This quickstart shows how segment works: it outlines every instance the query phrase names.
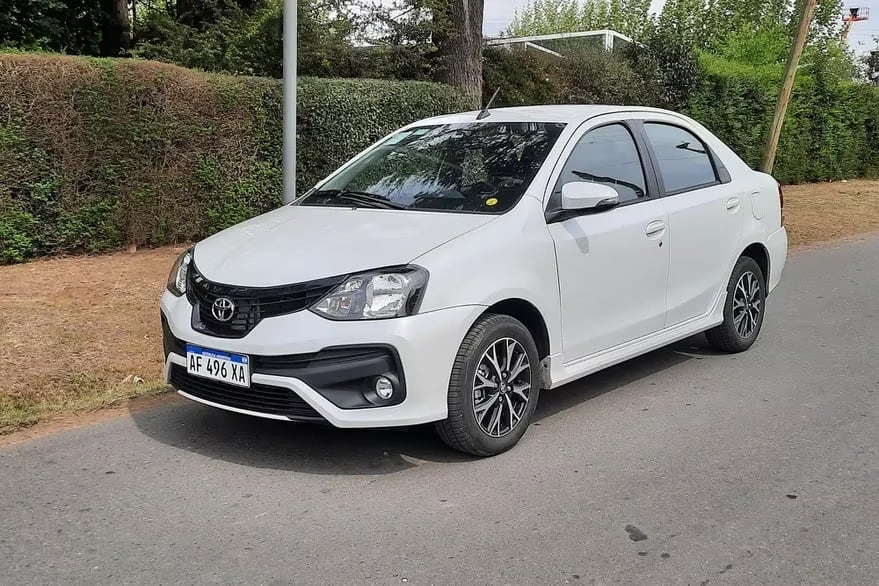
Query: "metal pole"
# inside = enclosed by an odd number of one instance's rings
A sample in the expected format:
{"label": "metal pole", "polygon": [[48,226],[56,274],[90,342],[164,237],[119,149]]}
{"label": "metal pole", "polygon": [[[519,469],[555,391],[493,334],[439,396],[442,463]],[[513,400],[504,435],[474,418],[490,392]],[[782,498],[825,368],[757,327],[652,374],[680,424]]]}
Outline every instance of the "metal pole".
{"label": "metal pole", "polygon": [[776,106],[774,117],[765,149],[761,169],[765,173],[771,173],[774,165],[780,135],[793,86],[798,63],[806,41],[813,14],[817,5],[817,0],[805,0],[803,4],[799,26],[791,48],[785,70],[781,89]]}
{"label": "metal pole", "polygon": [[283,127],[283,203],[289,203],[295,199],[296,189],[296,153],[297,71],[297,0],[285,0],[284,4],[283,27],[283,57],[284,87],[283,96],[284,100],[283,113],[284,120]]}

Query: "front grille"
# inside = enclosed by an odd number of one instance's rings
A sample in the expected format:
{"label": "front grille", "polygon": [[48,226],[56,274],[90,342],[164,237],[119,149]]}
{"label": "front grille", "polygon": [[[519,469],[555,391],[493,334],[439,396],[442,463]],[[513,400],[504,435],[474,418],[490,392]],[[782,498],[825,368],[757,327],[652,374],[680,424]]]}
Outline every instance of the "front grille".
{"label": "front grille", "polygon": [[[246,336],[262,319],[294,313],[306,309],[321,299],[345,280],[346,276],[332,277],[303,283],[273,287],[247,287],[221,284],[210,281],[198,272],[194,263],[190,266],[187,297],[194,307],[193,327],[210,335],[227,338],[240,338]],[[222,296],[234,302],[235,308],[230,319],[222,322],[213,315],[213,303]]]}
{"label": "front grille", "polygon": [[258,384],[253,384],[249,389],[190,375],[182,366],[174,365],[171,370],[170,383],[173,387],[195,397],[221,405],[253,412],[288,417],[292,419],[307,421],[323,421],[323,417],[295,393],[284,388]]}

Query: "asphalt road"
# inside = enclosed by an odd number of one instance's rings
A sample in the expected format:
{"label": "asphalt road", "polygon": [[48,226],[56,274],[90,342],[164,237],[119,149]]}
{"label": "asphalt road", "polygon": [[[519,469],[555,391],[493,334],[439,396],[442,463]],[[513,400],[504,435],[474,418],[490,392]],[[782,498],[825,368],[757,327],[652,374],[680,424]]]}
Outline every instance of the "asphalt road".
{"label": "asphalt road", "polygon": [[[250,419],[187,403],[173,404],[0,450],[0,583],[299,583],[645,583],[734,584],[761,583],[868,584],[879,574],[879,237],[794,254],[778,293],[772,296],[762,337],[752,350],[739,356],[711,355],[696,339],[643,357],[541,397],[538,421],[515,450],[494,459],[472,460],[448,451],[427,431],[351,432]],[[635,543],[624,528],[636,526],[648,537]]]}

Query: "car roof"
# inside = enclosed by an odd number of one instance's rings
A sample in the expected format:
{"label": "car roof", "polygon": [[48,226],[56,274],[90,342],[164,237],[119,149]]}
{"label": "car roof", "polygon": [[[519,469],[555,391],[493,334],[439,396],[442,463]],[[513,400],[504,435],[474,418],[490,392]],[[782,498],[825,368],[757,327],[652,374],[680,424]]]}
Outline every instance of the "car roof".
{"label": "car roof", "polygon": [[[535,106],[496,108],[490,110],[491,115],[481,121],[486,122],[539,122],[578,123],[590,118],[604,114],[634,112],[651,112],[669,114],[677,116],[681,115],[671,111],[653,108],[633,106],[593,105],[547,105],[543,106]],[[426,122],[437,124],[451,124],[475,121],[479,111],[468,112],[439,116],[420,121],[414,125]]]}

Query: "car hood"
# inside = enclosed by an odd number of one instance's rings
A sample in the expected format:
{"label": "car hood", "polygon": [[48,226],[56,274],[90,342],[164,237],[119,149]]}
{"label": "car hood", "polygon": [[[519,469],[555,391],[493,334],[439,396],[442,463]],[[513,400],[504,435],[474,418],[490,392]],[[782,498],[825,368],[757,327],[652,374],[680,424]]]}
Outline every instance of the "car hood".
{"label": "car hood", "polygon": [[395,265],[404,265],[430,250],[491,221],[494,217],[489,215],[306,206],[285,206],[227,229],[197,244],[193,258],[199,270],[207,279],[220,283],[259,287],[289,284]]}

